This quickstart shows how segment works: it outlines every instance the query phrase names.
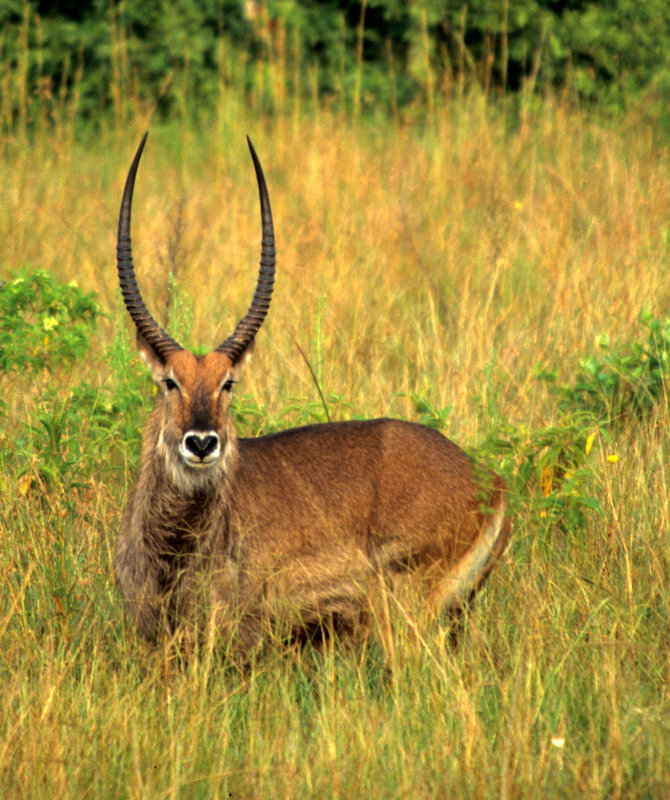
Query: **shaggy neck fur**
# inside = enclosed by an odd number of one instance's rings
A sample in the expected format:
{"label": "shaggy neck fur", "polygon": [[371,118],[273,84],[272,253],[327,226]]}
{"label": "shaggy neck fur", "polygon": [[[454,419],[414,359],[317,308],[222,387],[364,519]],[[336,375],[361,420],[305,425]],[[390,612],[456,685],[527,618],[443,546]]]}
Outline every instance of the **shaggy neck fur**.
{"label": "shaggy neck fur", "polygon": [[224,457],[208,471],[211,475],[191,480],[185,477],[188,466],[176,467],[165,448],[159,446],[159,435],[155,427],[158,420],[154,417],[145,437],[139,479],[130,496],[121,523],[122,532],[114,559],[115,574],[140,628],[147,639],[155,641],[161,631],[174,632],[176,617],[187,612],[184,602],[178,610],[184,574],[197,573],[199,562],[209,563],[213,549],[227,549],[228,528],[227,513],[232,480],[238,458],[237,440],[235,436],[228,437]]}

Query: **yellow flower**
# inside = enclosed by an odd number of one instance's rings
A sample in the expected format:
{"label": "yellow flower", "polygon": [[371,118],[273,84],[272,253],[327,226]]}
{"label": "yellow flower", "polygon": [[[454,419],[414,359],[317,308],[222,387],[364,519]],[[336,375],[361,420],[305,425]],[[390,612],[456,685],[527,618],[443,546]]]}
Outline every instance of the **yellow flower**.
{"label": "yellow flower", "polygon": [[26,495],[31,486],[32,478],[30,474],[26,473],[19,480],[18,485],[18,489],[19,493],[22,497]]}
{"label": "yellow flower", "polygon": [[588,455],[592,448],[593,442],[597,433],[595,430],[594,432],[590,433],[586,440],[585,451],[586,455]]}
{"label": "yellow flower", "polygon": [[513,203],[513,207],[518,211],[522,209],[522,205],[521,201],[517,200],[516,199]]}
{"label": "yellow flower", "polygon": [[565,744],[565,737],[558,735],[556,735],[551,738],[551,744],[555,747],[559,748],[563,748]]}
{"label": "yellow flower", "polygon": [[610,463],[615,464],[618,462],[619,458],[617,454],[608,454],[607,457],[607,461]]}

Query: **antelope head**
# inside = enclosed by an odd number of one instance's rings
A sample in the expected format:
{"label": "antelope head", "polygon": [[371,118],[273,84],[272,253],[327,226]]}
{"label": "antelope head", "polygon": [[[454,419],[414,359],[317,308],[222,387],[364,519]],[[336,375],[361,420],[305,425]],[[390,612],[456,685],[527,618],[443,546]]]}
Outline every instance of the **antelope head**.
{"label": "antelope head", "polygon": [[184,492],[194,493],[211,487],[221,478],[234,454],[236,439],[229,413],[232,388],[251,353],[255,336],[265,318],[271,301],[275,270],[274,232],[268,192],[261,166],[251,141],[247,138],[256,173],[260,199],[262,230],[262,243],[260,267],[256,288],[249,310],[230,336],[214,350],[203,356],[197,356],[186,350],[163,330],[149,312],[143,300],[136,280],[131,248],[130,225],[133,192],[137,170],[147,137],[145,132],[129,171],[121,204],[117,244],[117,267],[124,303],[136,327],[137,343],[141,355],[149,367],[158,390],[153,417],[157,430],[156,452],[164,459],[166,469],[175,484]]}

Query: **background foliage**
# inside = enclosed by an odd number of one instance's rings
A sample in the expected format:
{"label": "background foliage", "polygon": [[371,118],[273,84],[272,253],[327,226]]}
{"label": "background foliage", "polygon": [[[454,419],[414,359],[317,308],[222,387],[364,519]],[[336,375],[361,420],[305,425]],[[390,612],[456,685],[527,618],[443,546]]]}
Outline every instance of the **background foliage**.
{"label": "background foliage", "polygon": [[240,90],[258,109],[280,111],[288,104],[325,102],[353,113],[383,107],[396,113],[440,101],[473,86],[485,92],[565,92],[576,101],[610,112],[634,109],[666,122],[670,83],[670,7],[665,0],[604,0],[595,3],[584,0],[433,0],[407,3],[396,0],[367,0],[361,3],[342,0],[177,0],[89,0],[80,3],[4,0],[0,1],[0,57],[2,65],[2,121],[5,126],[56,114],[58,108],[96,122],[110,114],[118,121],[128,118],[130,99],[139,97],[162,114],[209,106],[224,88]]}

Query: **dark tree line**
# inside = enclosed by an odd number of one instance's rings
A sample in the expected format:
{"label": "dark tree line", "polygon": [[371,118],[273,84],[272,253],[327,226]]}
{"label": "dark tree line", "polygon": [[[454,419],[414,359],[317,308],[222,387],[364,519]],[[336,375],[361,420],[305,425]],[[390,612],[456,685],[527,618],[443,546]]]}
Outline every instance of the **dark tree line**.
{"label": "dark tree line", "polygon": [[603,0],[594,3],[583,0],[368,0],[350,3],[341,0],[125,0],[42,0],[0,0],[1,63],[5,77],[4,119],[29,111],[19,106],[43,105],[76,96],[76,115],[85,119],[113,109],[119,114],[128,98],[143,98],[167,113],[178,105],[206,107],[224,87],[236,86],[269,111],[297,95],[350,108],[401,107],[420,104],[476,84],[489,93],[516,92],[530,85],[534,91],[566,91],[579,102],[597,105],[607,111],[624,109],[644,97],[663,104],[670,93],[670,4],[665,0]]}

